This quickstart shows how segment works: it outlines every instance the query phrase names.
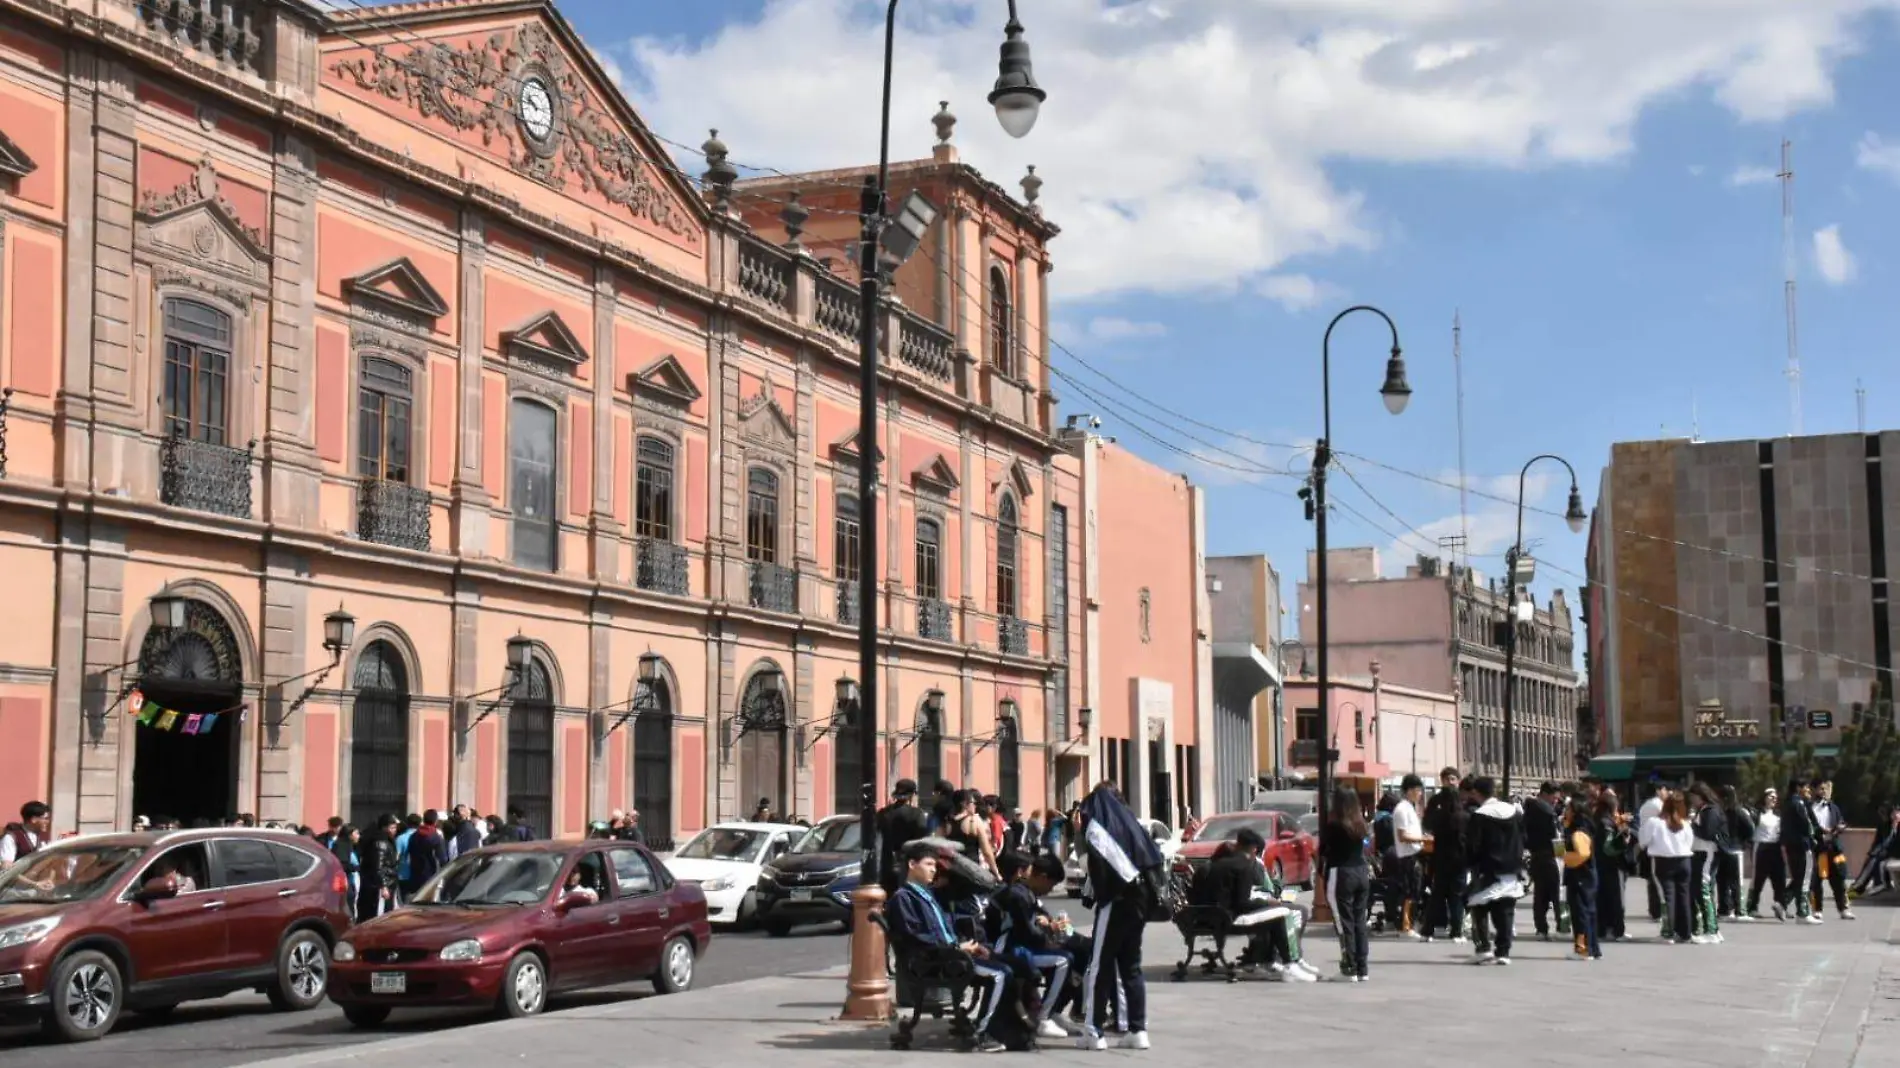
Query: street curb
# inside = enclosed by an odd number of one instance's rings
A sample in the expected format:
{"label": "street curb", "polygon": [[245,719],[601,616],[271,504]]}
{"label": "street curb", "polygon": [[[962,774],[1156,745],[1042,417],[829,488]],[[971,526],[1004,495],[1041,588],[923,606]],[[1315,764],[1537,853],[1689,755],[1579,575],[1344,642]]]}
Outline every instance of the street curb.
{"label": "street curb", "polygon": [[[656,996],[560,1010],[523,1019],[490,1021],[453,1028],[452,1033],[459,1038],[496,1028],[517,1031],[560,1024],[564,1021],[612,1015],[638,1015],[647,1004],[672,1007],[716,996],[742,995],[748,989],[782,984],[787,980],[835,980],[841,989],[849,973],[846,965],[816,971],[796,972],[698,988],[671,996]],[[375,1060],[380,1064],[393,1063],[384,1059],[402,1051],[435,1044],[443,1037],[440,1031],[422,1033],[248,1062],[241,1068],[301,1068]],[[823,1022],[836,1025],[836,1018]],[[839,1004],[842,1009],[843,995],[840,991]],[[326,1000],[327,1007],[337,1007]]]}

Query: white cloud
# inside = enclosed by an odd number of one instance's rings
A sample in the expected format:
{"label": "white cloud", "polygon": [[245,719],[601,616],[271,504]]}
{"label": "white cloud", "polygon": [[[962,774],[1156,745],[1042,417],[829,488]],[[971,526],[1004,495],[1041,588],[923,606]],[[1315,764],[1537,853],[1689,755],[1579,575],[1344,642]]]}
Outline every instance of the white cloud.
{"label": "white cloud", "polygon": [[589,50],[608,78],[616,86],[625,88],[626,84],[623,68],[613,57],[601,49],[590,46]]}
{"label": "white cloud", "polygon": [[[929,118],[947,98],[963,120],[955,136],[963,157],[1009,188],[1030,162],[1046,180],[1041,204],[1064,228],[1054,280],[1067,298],[1135,289],[1172,293],[1250,289],[1292,258],[1375,246],[1389,224],[1327,169],[1335,162],[1459,164],[1514,168],[1607,162],[1631,152],[1635,125],[1650,105],[1701,92],[1744,121],[1772,121],[1831,100],[1833,65],[1854,46],[1860,16],[1896,0],[1696,0],[1582,0],[1566,5],[1506,0],[1255,0],[1251,4],[1109,0],[1043,0],[1023,10],[1039,81],[1049,93],[1039,127],[1022,143],[1005,138],[982,101],[995,73],[1001,7],[989,0],[938,0],[901,9],[892,148],[898,158],[922,157],[932,140]],[[738,161],[796,170],[830,168],[874,159],[882,29],[872,5],[838,0],[775,0],[751,22],[734,23],[705,39],[641,37],[630,43],[635,103],[660,132],[692,143],[716,125]]]}
{"label": "white cloud", "polygon": [[1727,184],[1733,187],[1761,185],[1775,182],[1779,174],[1776,168],[1757,165],[1739,165],[1728,177]]}
{"label": "white cloud", "polygon": [[1109,342],[1131,339],[1163,337],[1168,333],[1166,325],[1160,322],[1132,320],[1113,316],[1094,317],[1087,325],[1087,335],[1097,340]]}
{"label": "white cloud", "polygon": [[1832,224],[1813,232],[1813,256],[1817,271],[1828,284],[1838,286],[1853,281],[1857,272],[1857,261],[1843,243],[1838,224]]}
{"label": "white cloud", "polygon": [[1870,131],[1865,134],[1857,144],[1856,161],[1858,166],[1881,174],[1900,183],[1900,143],[1888,142],[1878,134]]}
{"label": "white cloud", "polygon": [[1274,274],[1261,278],[1256,288],[1260,294],[1279,303],[1289,311],[1296,312],[1306,310],[1337,295],[1337,287],[1302,274]]}

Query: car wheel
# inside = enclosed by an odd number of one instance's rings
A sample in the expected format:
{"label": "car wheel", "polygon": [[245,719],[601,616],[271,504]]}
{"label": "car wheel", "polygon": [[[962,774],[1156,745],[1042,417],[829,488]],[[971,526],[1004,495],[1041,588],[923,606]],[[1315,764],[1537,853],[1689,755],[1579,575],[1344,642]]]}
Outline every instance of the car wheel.
{"label": "car wheel", "polygon": [[505,1018],[520,1018],[537,1014],[545,1008],[548,982],[546,968],[541,958],[531,953],[522,953],[511,961],[504,977],[497,1007],[498,1014]]}
{"label": "car wheel", "polygon": [[676,936],[667,942],[662,951],[660,970],[655,974],[653,982],[656,992],[663,995],[680,993],[690,989],[694,978],[696,960],[692,943],[685,936]]}
{"label": "car wheel", "polygon": [[343,1008],[345,1019],[354,1027],[364,1029],[375,1028],[387,1020],[391,1011],[390,1007],[377,1005],[348,1005]]}
{"label": "car wheel", "polygon": [[780,938],[788,936],[792,929],[792,925],[788,922],[780,920],[765,920],[762,925],[765,932],[769,937]]}
{"label": "car wheel", "polygon": [[74,1042],[96,1040],[110,1032],[122,1009],[122,979],[116,964],[103,953],[87,950],[75,953],[63,959],[55,966],[47,986],[51,1001],[44,1025],[49,1035],[61,1041]]}
{"label": "car wheel", "polygon": [[322,1001],[326,991],[330,965],[329,949],[322,937],[314,931],[298,930],[286,937],[279,948],[276,971],[277,979],[266,990],[271,1006],[280,1011],[306,1011],[317,1007]]}
{"label": "car wheel", "polygon": [[736,912],[735,929],[743,931],[751,929],[757,921],[758,915],[758,904],[756,892],[749,891],[744,895]]}

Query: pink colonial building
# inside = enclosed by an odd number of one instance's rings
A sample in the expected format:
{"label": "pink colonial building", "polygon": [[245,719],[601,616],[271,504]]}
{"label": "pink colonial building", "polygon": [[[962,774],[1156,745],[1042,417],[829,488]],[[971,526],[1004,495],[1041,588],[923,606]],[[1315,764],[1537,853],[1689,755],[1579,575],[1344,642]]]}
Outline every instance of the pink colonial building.
{"label": "pink colonial building", "polygon": [[[638,807],[656,839],[769,805],[812,818],[857,805],[857,726],[833,698],[856,669],[854,583],[876,581],[884,625],[880,776],[948,777],[1035,807],[1068,799],[1093,777],[1096,751],[1146,784],[1194,782],[1202,668],[1198,506],[1192,489],[1113,450],[1057,437],[1043,332],[1052,223],[1023,203],[956,160],[943,115],[936,157],[897,167],[896,200],[920,191],[938,211],[926,245],[901,271],[885,319],[881,516],[856,513],[855,291],[801,241],[809,215],[789,186],[847,199],[856,171],[767,186],[740,183],[714,137],[703,187],[684,178],[556,10],[543,0],[449,0],[339,12],[305,0],[0,0],[0,386],[0,564],[15,594],[0,628],[0,812],[44,796],[63,831],[124,827],[135,814],[321,821],[469,801],[485,812],[518,805],[542,832],[574,833],[609,807]],[[856,573],[855,544],[870,522],[886,552],[875,576]],[[178,717],[131,716],[131,692]]]}

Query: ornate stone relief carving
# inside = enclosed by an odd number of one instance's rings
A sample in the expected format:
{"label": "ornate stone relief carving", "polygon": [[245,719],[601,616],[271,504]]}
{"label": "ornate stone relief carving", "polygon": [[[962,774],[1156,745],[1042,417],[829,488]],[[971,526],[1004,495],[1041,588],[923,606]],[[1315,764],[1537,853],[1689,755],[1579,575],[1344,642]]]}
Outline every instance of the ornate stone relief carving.
{"label": "ornate stone relief carving", "polygon": [[[479,131],[484,147],[502,147],[513,170],[557,187],[570,181],[695,246],[701,240],[699,223],[682,200],[664,188],[640,148],[622,129],[620,119],[597,106],[587,85],[552,34],[542,24],[532,23],[492,33],[484,42],[457,45],[437,41],[398,54],[385,47],[374,54],[336,61],[330,71],[386,99],[403,102],[426,117],[438,118],[460,131]],[[552,144],[537,153],[514,121],[516,89],[526,68],[545,75],[555,90],[557,115]]]}
{"label": "ornate stone relief carving", "polygon": [[0,179],[8,178],[17,179],[23,178],[37,169],[37,164],[6,135],[4,131],[0,131]]}
{"label": "ornate stone relief carving", "polygon": [[371,347],[408,356],[419,361],[425,360],[427,356],[426,348],[417,341],[373,327],[359,325],[352,330],[352,347]]}
{"label": "ornate stone relief carving", "polygon": [[792,423],[776,400],[774,387],[769,375],[761,381],[759,392],[741,401],[738,414],[743,438],[766,448],[786,453],[792,452],[796,445],[796,432]]}
{"label": "ornate stone relief carving", "polygon": [[161,265],[153,267],[153,278],[159,285],[174,286],[192,289],[218,297],[236,306],[241,310],[248,310],[253,296],[250,292],[238,286],[186,270]]}
{"label": "ornate stone relief carving", "polygon": [[[138,211],[142,215],[155,220],[170,217],[202,204],[211,208],[215,214],[250,246],[248,250],[254,258],[261,259],[268,257],[265,235],[262,229],[248,226],[241,221],[233,204],[220,195],[218,176],[209,156],[202,157],[195,172],[186,182],[164,194],[147,190],[141,194]],[[210,250],[199,248],[201,256]],[[192,243],[197,244],[199,240],[195,235]]]}

